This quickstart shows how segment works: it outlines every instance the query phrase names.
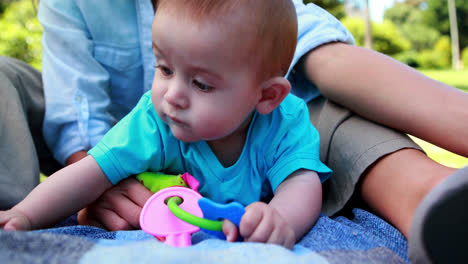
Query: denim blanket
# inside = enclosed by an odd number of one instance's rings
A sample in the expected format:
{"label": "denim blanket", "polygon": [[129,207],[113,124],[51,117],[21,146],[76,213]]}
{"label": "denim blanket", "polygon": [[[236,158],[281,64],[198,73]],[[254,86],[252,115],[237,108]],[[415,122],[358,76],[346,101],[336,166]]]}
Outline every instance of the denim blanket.
{"label": "denim blanket", "polygon": [[184,248],[175,248],[168,246],[142,231],[125,231],[109,232],[98,228],[76,225],[76,218],[70,218],[60,226],[51,229],[23,232],[10,232],[0,231],[0,263],[186,263],[324,263],[408,263],[406,240],[401,233],[389,224],[369,212],[359,209],[353,209],[351,217],[339,216],[331,218],[322,215],[315,226],[302,240],[297,243],[292,251],[279,246],[266,244],[238,242],[232,243],[217,239],[203,232],[195,233],[192,237],[193,246]]}

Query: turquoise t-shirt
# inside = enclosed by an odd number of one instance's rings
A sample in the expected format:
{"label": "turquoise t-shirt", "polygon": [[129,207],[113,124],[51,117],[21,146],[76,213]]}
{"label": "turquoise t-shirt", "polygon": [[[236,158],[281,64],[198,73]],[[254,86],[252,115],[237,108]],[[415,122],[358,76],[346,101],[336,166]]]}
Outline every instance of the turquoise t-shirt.
{"label": "turquoise t-shirt", "polygon": [[245,205],[258,201],[272,194],[283,180],[298,169],[309,169],[317,172],[322,182],[330,176],[331,170],[319,160],[319,136],[317,131],[310,123],[306,106],[303,100],[298,98],[290,93],[278,108],[268,115],[255,114],[250,125],[242,153],[236,163],[229,167],[224,167],[219,161],[206,142],[202,141],[188,143],[180,141],[173,136],[170,129],[157,115],[153,107],[150,92],[146,92],[135,108],[111,129],[96,146],[88,151],[96,160],[109,180],[114,184],[127,177],[146,171],[162,172],[176,174],[187,172],[194,176],[200,183],[199,193],[217,202],[224,203],[232,201],[237,201]]}

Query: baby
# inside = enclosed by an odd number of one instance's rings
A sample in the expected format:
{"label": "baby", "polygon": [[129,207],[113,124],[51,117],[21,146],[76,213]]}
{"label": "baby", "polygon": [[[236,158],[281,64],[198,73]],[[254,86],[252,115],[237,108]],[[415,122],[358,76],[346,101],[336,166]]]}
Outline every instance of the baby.
{"label": "baby", "polygon": [[144,171],[159,171],[176,174],[190,172],[200,183],[199,193],[217,202],[237,201],[247,206],[239,228],[226,219],[223,224],[223,231],[229,241],[234,241],[240,233],[245,241],[273,243],[290,248],[311,228],[319,216],[321,205],[321,184],[332,172],[319,161],[319,135],[310,123],[306,106],[303,101],[290,94],[290,84],[285,78],[294,53],[297,39],[297,20],[294,6],[290,0],[193,0],[158,0],[152,28],[156,69],[152,90],[144,95],[134,109],[110,130],[96,146],[89,151],[87,157],[55,173],[31,192],[23,201],[10,210],[0,212],[0,225],[6,230],[23,230],[47,227],[89,205],[108,189],[121,180]]}

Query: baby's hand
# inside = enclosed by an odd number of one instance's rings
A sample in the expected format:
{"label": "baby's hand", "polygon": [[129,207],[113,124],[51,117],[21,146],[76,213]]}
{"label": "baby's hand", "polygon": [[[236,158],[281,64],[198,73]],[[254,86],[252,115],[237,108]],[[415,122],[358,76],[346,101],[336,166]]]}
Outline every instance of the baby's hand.
{"label": "baby's hand", "polygon": [[4,211],[0,211],[0,228],[2,228],[5,230],[11,231],[18,230],[30,230],[31,228],[31,223],[28,218],[24,214],[17,210],[11,209],[10,210]]}
{"label": "baby's hand", "polygon": [[[276,209],[262,202],[256,202],[246,207],[246,211],[241,220],[239,230],[240,228],[240,233],[246,242],[256,242],[271,243],[281,245],[287,248],[292,249],[296,241],[295,233],[292,228],[284,219]],[[237,228],[232,222],[225,220],[223,224],[223,229],[228,241],[234,241],[237,236]]]}

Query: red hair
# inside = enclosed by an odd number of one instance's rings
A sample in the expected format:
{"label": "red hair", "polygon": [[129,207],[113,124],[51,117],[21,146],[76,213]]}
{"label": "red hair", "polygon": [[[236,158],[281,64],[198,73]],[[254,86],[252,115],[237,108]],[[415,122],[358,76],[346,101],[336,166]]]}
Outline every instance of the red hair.
{"label": "red hair", "polygon": [[244,57],[245,63],[256,67],[257,79],[262,80],[275,76],[282,76],[286,74],[288,70],[294,54],[297,41],[297,17],[294,6],[291,0],[157,0],[156,12],[170,12],[187,17],[197,22],[216,21],[222,20],[225,16],[233,14],[239,14],[239,18],[233,23],[228,24],[231,27],[237,27],[236,32],[243,32],[238,38],[243,38],[242,44],[244,48],[242,51],[246,53]]}

